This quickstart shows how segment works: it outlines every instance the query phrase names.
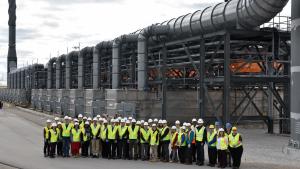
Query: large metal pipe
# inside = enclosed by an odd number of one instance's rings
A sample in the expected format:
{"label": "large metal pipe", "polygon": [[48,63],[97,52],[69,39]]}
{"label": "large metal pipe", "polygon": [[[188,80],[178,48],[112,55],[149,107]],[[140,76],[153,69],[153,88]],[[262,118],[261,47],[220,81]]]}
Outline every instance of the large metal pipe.
{"label": "large metal pipe", "polygon": [[84,84],[85,78],[84,67],[87,65],[84,65],[85,59],[88,59],[84,57],[90,53],[93,53],[94,47],[86,47],[82,49],[79,54],[78,61],[78,87],[79,89],[83,89],[85,87]]}
{"label": "large metal pipe", "polygon": [[8,0],[9,6],[8,15],[9,13],[9,19],[8,23],[9,27],[9,46],[7,60],[7,73],[8,73],[12,70],[13,70],[17,68],[17,62],[16,45],[16,0]]}
{"label": "large metal pipe", "polygon": [[48,63],[47,66],[47,89],[51,89],[55,87],[53,86],[52,85],[52,81],[56,79],[52,79],[52,75],[53,69],[52,71],[53,67],[53,63],[56,62],[56,58],[51,58]]}
{"label": "large metal pipe", "polygon": [[292,53],[291,60],[291,141],[292,145],[296,147],[296,148],[300,148],[300,106],[299,102],[300,98],[300,92],[299,88],[300,84],[300,50],[299,46],[300,42],[300,1],[298,0],[293,0],[292,3],[292,16],[291,49],[291,55]]}
{"label": "large metal pipe", "polygon": [[100,74],[100,58],[104,50],[111,50],[112,46],[112,42],[110,41],[104,41],[97,44],[94,49],[93,56],[93,89],[97,89],[99,88]]}
{"label": "large metal pipe", "polygon": [[118,89],[120,86],[120,61],[122,44],[125,43],[136,42],[138,38],[138,35],[136,34],[129,34],[127,35],[123,35],[115,39],[114,40],[112,46],[113,50],[112,48],[112,89]]}
{"label": "large metal pipe", "polygon": [[60,55],[62,56],[58,57],[56,64],[56,81],[55,79],[56,83],[55,83],[56,85],[56,89],[60,89],[62,88],[61,83],[61,79],[62,73],[61,68],[64,55]]}

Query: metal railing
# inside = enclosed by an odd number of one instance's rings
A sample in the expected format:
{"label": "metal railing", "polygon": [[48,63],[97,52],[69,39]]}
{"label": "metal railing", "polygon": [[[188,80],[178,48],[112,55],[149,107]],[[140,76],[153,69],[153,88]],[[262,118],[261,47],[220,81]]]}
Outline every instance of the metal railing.
{"label": "metal railing", "polygon": [[286,32],[290,32],[291,30],[291,17],[289,16],[281,16],[280,12],[279,14],[272,19],[268,22],[267,22],[260,26],[260,28],[275,28],[280,31]]}

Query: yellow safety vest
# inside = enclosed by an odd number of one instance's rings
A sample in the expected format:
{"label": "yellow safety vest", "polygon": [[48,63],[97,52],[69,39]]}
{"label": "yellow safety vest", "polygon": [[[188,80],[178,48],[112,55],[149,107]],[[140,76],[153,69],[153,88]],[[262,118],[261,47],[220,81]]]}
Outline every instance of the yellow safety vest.
{"label": "yellow safety vest", "polygon": [[203,141],[204,132],[205,128],[203,125],[199,131],[196,127],[195,131],[196,141],[200,142]]}
{"label": "yellow safety vest", "polygon": [[229,146],[232,148],[237,148],[243,145],[242,144],[241,142],[239,143],[240,134],[238,132],[234,137],[233,134],[230,134],[229,137]]}
{"label": "yellow safety vest", "polygon": [[122,139],[128,127],[129,126],[122,126],[124,127],[121,126],[118,128],[119,132],[119,138]]}
{"label": "yellow safety vest", "polygon": [[70,137],[71,131],[73,127],[73,124],[71,123],[68,124],[68,126],[67,128],[65,123],[63,123],[62,126],[63,131],[62,132],[62,136],[65,137]]}
{"label": "yellow safety vest", "polygon": [[[177,139],[178,146],[186,146],[186,134],[183,132],[179,132],[178,137],[178,141]],[[181,141],[183,134],[185,136],[185,140],[183,142]]]}
{"label": "yellow safety vest", "polygon": [[159,131],[157,130],[153,131],[151,131],[150,136],[151,137],[150,140],[150,145],[154,146],[155,145],[159,145],[159,139],[157,139],[157,135],[159,134]]}
{"label": "yellow safety vest", "polygon": [[[207,132],[207,142],[211,142],[214,138],[216,136],[216,132],[215,131],[211,132],[213,133]],[[216,147],[216,145],[217,139],[213,144],[209,145],[212,147]]]}
{"label": "yellow safety vest", "polygon": [[[163,138],[161,139],[164,141],[170,141],[170,131],[169,129],[169,133]],[[166,127],[162,129],[161,136],[165,134],[165,132],[168,127],[167,125]]]}
{"label": "yellow safety vest", "polygon": [[57,127],[55,132],[53,129],[51,129],[49,130],[51,134],[50,143],[56,143],[58,140],[60,130],[59,130]]}
{"label": "yellow safety vest", "polygon": [[83,135],[83,141],[88,141],[88,137],[85,131],[85,130],[84,126],[82,129],[81,127],[81,131]]}
{"label": "yellow safety vest", "polygon": [[132,131],[132,126],[129,126],[128,130],[129,132],[129,139],[137,139],[138,136],[139,126],[135,126],[135,127]]}
{"label": "yellow safety vest", "polygon": [[218,150],[227,150],[228,148],[228,139],[225,135],[225,137],[222,137],[218,138],[217,142],[218,146],[217,145]]}
{"label": "yellow safety vest", "polygon": [[51,130],[47,127],[44,127],[45,134],[44,138],[45,136],[45,139],[49,139],[49,130]]}
{"label": "yellow safety vest", "polygon": [[140,140],[140,141],[143,145],[143,143],[148,143],[149,141],[148,142],[150,134],[149,132],[149,128],[147,131],[143,128],[140,129],[141,134],[145,140],[145,141],[141,139]]}
{"label": "yellow safety vest", "polygon": [[116,133],[118,129],[118,127],[116,126],[113,127],[112,125],[108,125],[107,127],[108,137],[109,140],[113,140],[116,139]]}
{"label": "yellow safety vest", "polygon": [[101,129],[100,134],[100,136],[103,141],[107,140],[106,139],[107,128],[103,125],[102,124],[100,131]]}
{"label": "yellow safety vest", "polygon": [[80,137],[81,131],[79,128],[76,132],[76,130],[74,127],[72,130],[72,134],[73,138],[72,136],[73,142],[80,142]]}
{"label": "yellow safety vest", "polygon": [[79,123],[79,127],[82,128],[84,128],[85,123],[84,125],[84,123],[86,122],[82,121]]}
{"label": "yellow safety vest", "polygon": [[100,125],[98,124],[96,124],[96,126],[93,124],[95,123],[91,124],[91,129],[93,137],[94,138],[98,137],[96,136],[100,128]]}

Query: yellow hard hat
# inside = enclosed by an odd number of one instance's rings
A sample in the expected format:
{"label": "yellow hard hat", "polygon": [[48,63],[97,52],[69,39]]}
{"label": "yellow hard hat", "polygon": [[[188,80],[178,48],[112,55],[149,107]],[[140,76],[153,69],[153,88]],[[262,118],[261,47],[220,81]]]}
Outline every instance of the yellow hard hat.
{"label": "yellow hard hat", "polygon": [[214,125],[210,125],[209,127],[210,129],[214,129],[215,128]]}

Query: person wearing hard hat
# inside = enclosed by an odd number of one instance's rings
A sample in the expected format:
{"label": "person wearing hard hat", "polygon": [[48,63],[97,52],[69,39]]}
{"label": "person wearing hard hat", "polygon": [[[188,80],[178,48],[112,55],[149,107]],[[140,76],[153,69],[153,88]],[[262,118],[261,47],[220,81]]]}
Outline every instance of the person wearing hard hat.
{"label": "person wearing hard hat", "polygon": [[54,120],[56,124],[60,121],[60,118],[59,117],[55,117]]}
{"label": "person wearing hard hat", "polygon": [[91,130],[91,142],[92,152],[92,156],[93,158],[97,157],[98,159],[99,155],[99,143],[100,145],[99,141],[100,127],[101,127],[99,123],[98,122],[98,118],[96,117],[93,118],[93,122],[90,126]]}
{"label": "person wearing hard hat", "polygon": [[207,138],[208,152],[209,162],[208,166],[214,167],[216,165],[217,159],[217,150],[216,146],[217,138],[217,133],[218,132],[214,131],[214,127],[215,129],[214,125],[210,125],[209,128],[209,130],[207,132]]}
{"label": "person wearing hard hat", "polygon": [[215,129],[214,129],[217,134],[218,134],[219,129],[220,129],[222,124],[220,123],[222,122],[216,121],[215,124]]}
{"label": "person wearing hard hat", "polygon": [[161,158],[160,156],[161,161],[165,162],[169,162],[169,150],[170,138],[171,140],[170,135],[170,130],[167,124],[167,121],[166,120],[162,120],[162,126],[160,134],[160,141],[162,150],[161,153]]}
{"label": "person wearing hard hat", "polygon": [[180,121],[178,120],[177,119],[175,123],[176,129],[176,130],[179,134],[180,131],[180,126],[181,128],[180,123]]}
{"label": "person wearing hard hat", "polygon": [[126,120],[126,123],[124,127],[122,127],[122,138],[123,146],[122,144],[123,148],[122,157],[124,159],[129,159],[129,132],[128,130],[131,124],[129,120]]}
{"label": "person wearing hard hat", "polygon": [[228,148],[228,139],[225,134],[225,132],[223,128],[220,128],[218,132],[219,132],[217,140],[217,148],[218,156],[218,160],[220,167],[221,168],[225,168],[227,165],[226,152]]}
{"label": "person wearing hard hat", "polygon": [[137,120],[133,119],[132,118],[131,125],[128,129],[129,135],[129,159],[132,159],[137,160],[138,156],[138,148],[139,136],[140,138],[139,134],[139,130],[140,130],[139,126],[136,125],[136,121]]}
{"label": "person wearing hard hat", "polygon": [[76,122],[75,121],[74,126],[71,133],[71,152],[73,157],[79,157],[80,146],[82,138],[82,132],[79,128],[79,124],[80,123]]}
{"label": "person wearing hard hat", "polygon": [[159,142],[159,132],[155,123],[153,125],[152,123],[152,128],[150,132],[150,161],[152,162],[156,162],[158,159],[157,153],[157,149]]}
{"label": "person wearing hard hat", "polygon": [[70,119],[73,119],[67,116],[65,116],[64,119],[64,123],[62,123],[62,131],[63,147],[63,157],[70,157],[69,153],[70,149],[70,145],[71,131],[73,127],[73,124],[72,124]]}
{"label": "person wearing hard hat", "polygon": [[200,166],[204,165],[205,156],[204,153],[204,147],[205,143],[207,140],[207,133],[206,129],[204,125],[204,121],[201,119],[198,120],[198,125],[195,129],[195,137],[196,143],[197,155],[197,159],[196,164]]}
{"label": "person wearing hard hat", "polygon": [[186,127],[184,126],[183,125],[180,129],[180,131],[178,135],[178,142],[177,140],[178,152],[179,160],[181,164],[184,164],[185,162],[186,146],[187,146],[186,143],[186,136],[187,138],[186,131]]}
{"label": "person wearing hard hat", "polygon": [[[232,127],[231,123],[226,123],[225,128],[226,128],[225,135],[228,139],[229,138],[229,134],[230,135],[232,131]],[[231,164],[231,160],[230,147],[227,149],[227,166],[229,167],[233,166]]]}
{"label": "person wearing hard hat", "polygon": [[116,157],[117,140],[117,135],[118,127],[116,125],[116,120],[118,119],[111,119],[110,123],[107,127],[107,132],[108,148],[108,159],[115,159]]}
{"label": "person wearing hard hat", "polygon": [[[139,137],[137,145],[137,149],[138,153],[137,159],[140,159],[141,157],[141,145],[140,138],[141,137]],[[136,123],[136,124],[139,128],[140,129],[141,129],[142,126],[141,121],[138,120]],[[140,131],[139,131],[138,135],[141,136],[141,135]]]}
{"label": "person wearing hard hat", "polygon": [[78,115],[78,119],[79,127],[82,128],[83,128],[85,124],[84,125],[83,119],[83,115],[81,114]]}
{"label": "person wearing hard hat", "polygon": [[90,125],[88,121],[87,120],[82,128],[81,128],[83,140],[81,152],[83,157],[88,157],[88,152],[91,140],[91,129]]}
{"label": "person wearing hard hat", "polygon": [[158,119],[156,117],[153,121],[154,125],[155,123],[157,127],[158,124]]}
{"label": "person wearing hard hat", "polygon": [[233,169],[239,169],[239,168],[241,164],[241,160],[243,152],[242,138],[241,134],[237,132],[237,127],[232,127],[232,132],[229,136],[229,147],[231,154],[233,163],[232,164]]}
{"label": "person wearing hard hat", "polygon": [[126,123],[125,119],[121,119],[120,121],[120,125],[118,127],[118,135],[117,150],[117,158],[120,159],[123,157],[125,151],[123,151],[124,149],[125,143],[123,143],[128,141],[124,139],[125,137],[125,133],[127,129]]}
{"label": "person wearing hard hat", "polygon": [[192,146],[194,140],[195,134],[194,135],[194,130],[192,130],[191,125],[190,123],[187,123],[187,137],[186,141],[187,145],[186,152],[186,159],[185,163],[189,165],[191,165],[193,161]]}
{"label": "person wearing hard hat", "polygon": [[63,146],[62,133],[63,129],[62,128],[62,123],[59,121],[58,120],[57,127],[58,128],[60,132],[59,133],[57,144],[57,155],[59,156],[63,156]]}
{"label": "person wearing hard hat", "polygon": [[161,159],[162,150],[162,146],[161,133],[163,126],[162,121],[160,118],[157,123],[157,128],[159,132],[160,137],[159,144],[157,148],[158,151],[157,156],[158,154],[158,159]]}
{"label": "person wearing hard hat", "polygon": [[49,136],[50,140],[49,138],[50,146],[50,158],[54,158],[55,156],[56,146],[58,139],[60,131],[59,130],[57,127],[57,124],[56,123],[52,123],[51,127],[52,125],[52,127],[49,131]]}
{"label": "person wearing hard hat", "polygon": [[172,126],[171,131],[171,143],[170,141],[171,147],[171,156],[170,154],[171,161],[169,162],[178,162],[177,148],[177,144],[178,134],[176,126]]}
{"label": "person wearing hard hat", "polygon": [[49,138],[49,131],[51,128],[51,121],[49,118],[46,122],[46,125],[43,129],[44,146],[43,153],[44,151],[44,157],[46,157],[50,155],[50,151]]}
{"label": "person wearing hard hat", "polygon": [[100,129],[100,134],[102,146],[102,158],[108,158],[108,143],[107,136],[108,132],[107,131],[108,122],[105,118],[103,121],[103,124]]}
{"label": "person wearing hard hat", "polygon": [[[192,151],[192,158],[193,162],[196,162],[196,150],[197,152],[196,147],[196,141],[194,136],[194,140],[193,140],[191,145]],[[192,120],[191,130],[195,131],[193,132],[195,133],[196,128],[198,124],[197,125],[197,120],[198,119],[194,118]]]}
{"label": "person wearing hard hat", "polygon": [[143,122],[145,123],[141,126],[140,131],[140,135],[141,151],[141,157],[142,161],[148,160],[150,158],[148,157],[149,151],[148,153],[149,149],[149,142],[150,134],[148,126],[148,122]]}
{"label": "person wearing hard hat", "polygon": [[148,124],[150,130],[152,128],[153,120],[152,119],[148,119]]}

